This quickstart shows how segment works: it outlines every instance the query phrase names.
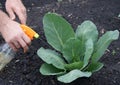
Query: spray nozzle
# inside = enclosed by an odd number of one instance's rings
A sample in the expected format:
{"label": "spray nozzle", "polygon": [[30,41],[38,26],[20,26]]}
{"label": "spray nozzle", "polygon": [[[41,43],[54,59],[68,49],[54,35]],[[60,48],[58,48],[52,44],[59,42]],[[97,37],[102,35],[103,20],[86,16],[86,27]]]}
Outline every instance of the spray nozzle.
{"label": "spray nozzle", "polygon": [[21,24],[20,26],[28,37],[32,40],[34,39],[32,38],[38,38],[39,36],[40,35],[33,30],[31,30],[33,29],[25,25]]}

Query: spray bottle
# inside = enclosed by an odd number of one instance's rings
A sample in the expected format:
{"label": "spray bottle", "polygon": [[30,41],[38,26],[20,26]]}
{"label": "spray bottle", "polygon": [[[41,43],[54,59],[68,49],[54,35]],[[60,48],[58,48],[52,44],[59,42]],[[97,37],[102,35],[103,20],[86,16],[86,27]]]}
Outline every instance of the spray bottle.
{"label": "spray bottle", "polygon": [[[0,71],[14,58],[15,54],[15,52],[11,49],[13,48],[9,48],[11,47],[6,43],[4,45],[3,43],[0,47]],[[20,26],[27,36],[32,40],[34,39],[32,38],[38,38],[39,36],[39,34],[38,34],[33,30],[29,27],[25,25],[20,25]]]}

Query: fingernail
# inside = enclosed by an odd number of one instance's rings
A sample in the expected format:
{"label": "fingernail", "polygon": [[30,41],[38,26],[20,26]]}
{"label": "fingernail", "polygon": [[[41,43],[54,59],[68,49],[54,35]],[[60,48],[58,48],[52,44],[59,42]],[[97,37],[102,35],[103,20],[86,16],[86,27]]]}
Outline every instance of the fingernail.
{"label": "fingernail", "polygon": [[10,18],[13,20],[16,18],[14,16]]}

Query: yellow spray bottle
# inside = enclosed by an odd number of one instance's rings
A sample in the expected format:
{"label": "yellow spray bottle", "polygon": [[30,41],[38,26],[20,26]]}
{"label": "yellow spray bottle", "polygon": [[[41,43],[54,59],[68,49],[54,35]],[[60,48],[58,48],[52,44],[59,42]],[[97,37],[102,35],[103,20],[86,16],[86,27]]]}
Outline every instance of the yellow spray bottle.
{"label": "yellow spray bottle", "polygon": [[[11,47],[6,43],[0,46],[0,71],[14,58],[15,54],[15,52],[11,49],[13,48],[9,48]],[[27,36],[32,40],[34,39],[32,38],[39,38],[39,34],[34,31],[34,30],[29,27],[25,25],[23,25],[21,24],[20,26]]]}

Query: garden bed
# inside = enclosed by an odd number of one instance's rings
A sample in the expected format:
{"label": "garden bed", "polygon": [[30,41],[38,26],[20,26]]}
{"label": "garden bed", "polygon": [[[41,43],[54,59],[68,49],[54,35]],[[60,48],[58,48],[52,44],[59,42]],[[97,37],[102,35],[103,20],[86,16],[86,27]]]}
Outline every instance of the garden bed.
{"label": "garden bed", "polygon": [[44,15],[48,12],[55,12],[62,15],[63,17],[69,21],[75,29],[74,30],[78,27],[77,26],[85,20],[90,20],[94,22],[96,24],[100,34],[101,35],[105,32],[110,30],[114,30],[116,29],[120,31],[120,19],[118,18],[117,17],[120,12],[120,1],[118,0],[68,0],[62,0],[64,1],[59,3],[55,0],[23,0],[24,3],[27,8],[28,16],[28,18],[27,25],[30,26],[40,34],[40,38],[36,40],[33,41],[29,51],[25,54],[24,55],[20,49],[20,51],[16,56],[5,68],[1,73],[0,71],[0,85],[120,85],[120,38],[116,41],[112,42],[112,43],[106,51],[104,55],[100,60],[103,64],[104,62],[104,67],[99,71],[95,73],[89,78],[80,78],[69,84],[64,84],[56,80],[56,77],[52,76],[44,76],[39,73],[39,69],[43,61],[38,57],[36,53],[38,48],[42,47],[47,48],[51,48],[46,41],[43,30],[43,26],[42,21]]}

